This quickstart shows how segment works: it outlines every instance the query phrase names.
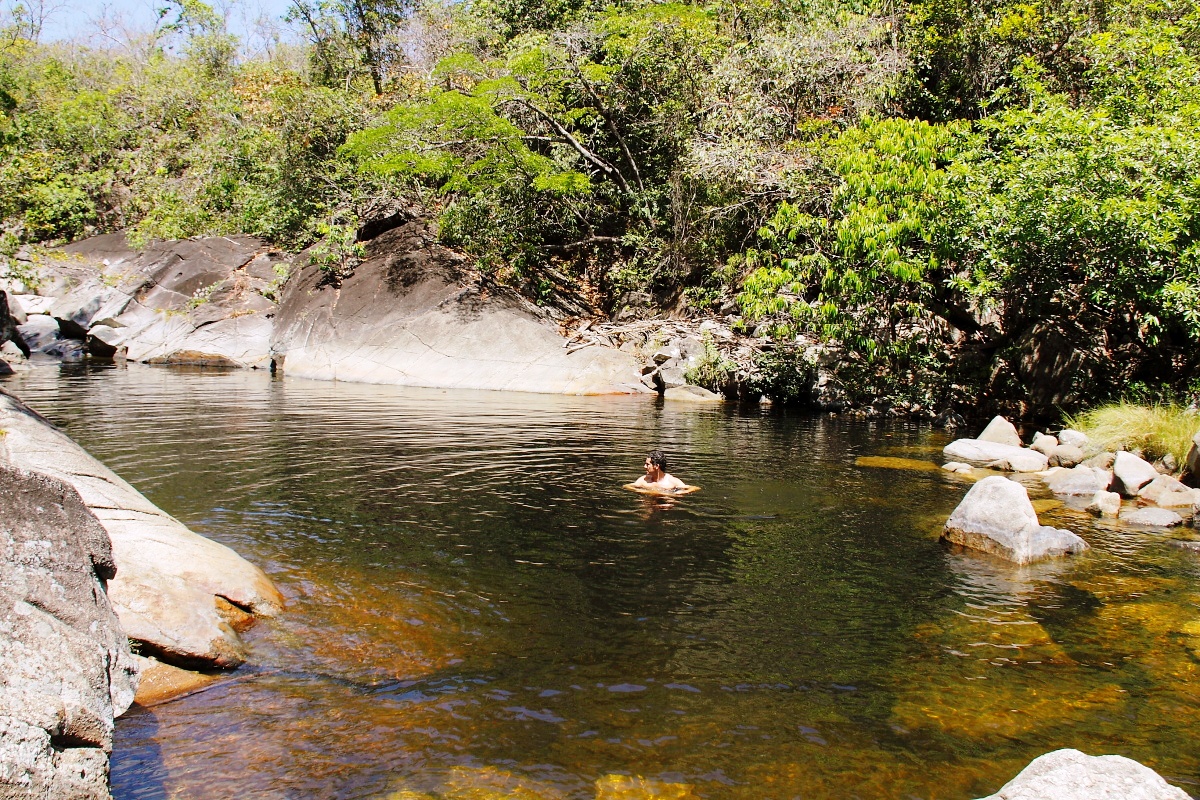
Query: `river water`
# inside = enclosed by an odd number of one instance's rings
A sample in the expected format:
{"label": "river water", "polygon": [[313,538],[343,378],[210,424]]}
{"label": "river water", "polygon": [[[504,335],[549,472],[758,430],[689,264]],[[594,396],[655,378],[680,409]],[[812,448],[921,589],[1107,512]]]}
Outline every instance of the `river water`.
{"label": "river water", "polygon": [[[1200,791],[1200,587],[1200,557],[1167,545],[1168,536],[1122,532],[1045,498],[1042,521],[1078,531],[1094,548],[1080,557],[1023,569],[949,549],[937,532],[971,483],[932,467],[948,437],[925,426],[671,404],[630,397],[579,398],[308,382],[245,372],[194,372],[132,366],[40,367],[3,382],[169,513],[262,566],[288,598],[288,611],[250,631],[251,663],[199,693],[148,709],[135,708],[118,722],[111,776],[115,798],[390,798],[397,800],[616,798],[973,798],[994,792],[1038,754],[1061,747],[1131,756],[1193,793]],[[669,503],[622,490],[655,446],[669,452],[672,472],[703,490]]]}

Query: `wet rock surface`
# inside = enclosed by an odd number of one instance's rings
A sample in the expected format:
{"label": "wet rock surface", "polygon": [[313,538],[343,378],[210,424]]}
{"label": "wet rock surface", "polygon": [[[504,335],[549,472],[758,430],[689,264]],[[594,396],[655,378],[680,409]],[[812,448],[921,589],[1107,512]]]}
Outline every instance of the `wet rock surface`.
{"label": "wet rock surface", "polygon": [[0,389],[0,426],[6,433],[0,440],[0,462],[60,479],[75,488],[108,534],[118,571],[107,590],[126,633],[146,651],[185,667],[234,667],[244,661],[244,646],[217,606],[217,597],[256,614],[271,615],[281,610],[282,598],[270,580],[258,569],[225,546],[199,536],[149,502],[140,493],[12,395]]}
{"label": "wet rock surface", "polygon": [[0,583],[0,680],[0,798],[108,798],[108,755],[112,748],[114,719],[131,705],[137,685],[137,668],[122,629],[106,594],[106,586],[116,569],[107,533],[73,488],[60,480],[0,464],[0,572],[5,577]]}

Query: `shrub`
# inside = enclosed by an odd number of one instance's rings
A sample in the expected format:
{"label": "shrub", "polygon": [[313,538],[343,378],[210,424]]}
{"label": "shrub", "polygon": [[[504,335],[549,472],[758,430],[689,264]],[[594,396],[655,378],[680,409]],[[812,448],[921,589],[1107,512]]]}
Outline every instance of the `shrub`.
{"label": "shrub", "polygon": [[1067,425],[1088,435],[1092,443],[1107,450],[1141,450],[1145,457],[1152,460],[1171,454],[1181,466],[1192,444],[1193,437],[1200,432],[1200,415],[1193,410],[1172,404],[1148,405],[1122,402],[1103,406],[1066,418]]}

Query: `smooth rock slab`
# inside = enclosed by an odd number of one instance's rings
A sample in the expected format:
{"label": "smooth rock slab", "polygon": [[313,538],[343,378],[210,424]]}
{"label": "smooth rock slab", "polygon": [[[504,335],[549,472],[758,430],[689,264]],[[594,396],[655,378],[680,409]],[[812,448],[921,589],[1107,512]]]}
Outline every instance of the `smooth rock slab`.
{"label": "smooth rock slab", "polygon": [[974,485],[951,515],[944,528],[941,538],[956,544],[995,555],[1018,564],[1025,564],[1051,557],[1084,551],[1089,547],[1083,539],[1068,531],[1040,525],[1036,513],[1024,487],[999,475],[983,479]]}
{"label": "smooth rock slab", "polygon": [[234,667],[244,660],[242,641],[217,610],[217,597],[260,615],[272,615],[282,608],[281,594],[261,571],[227,547],[197,535],[148,501],[144,496],[9,393],[0,390],[0,428],[7,432],[0,440],[0,462],[56,477],[73,486],[107,531],[118,573],[109,585],[109,596],[127,635],[164,660],[184,666]]}
{"label": "smooth rock slab", "polygon": [[980,800],[1191,800],[1186,792],[1169,784],[1154,771],[1135,761],[1121,756],[1109,755],[1092,757],[1073,749],[1064,749],[1045,754],[1032,761],[1025,769],[996,793]]}
{"label": "smooth rock slab", "polygon": [[974,439],[959,439],[944,447],[943,454],[949,459],[965,462],[977,466],[989,466],[1002,464],[1012,471],[1019,472],[1040,472],[1047,468],[1048,460],[1043,454],[1029,449],[991,442],[986,442]]}
{"label": "smooth rock slab", "polygon": [[1129,524],[1152,527],[1160,527],[1167,528],[1182,525],[1183,519],[1178,513],[1166,509],[1149,507],[1147,508],[1128,509],[1121,513],[1120,520]]}

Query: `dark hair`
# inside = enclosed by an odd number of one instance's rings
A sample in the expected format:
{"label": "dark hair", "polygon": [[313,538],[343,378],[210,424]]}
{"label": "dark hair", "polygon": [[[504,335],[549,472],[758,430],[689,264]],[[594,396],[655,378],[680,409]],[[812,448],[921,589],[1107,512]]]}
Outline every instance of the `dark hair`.
{"label": "dark hair", "polygon": [[647,457],[651,464],[665,472],[667,469],[667,459],[665,453],[660,450],[654,450],[649,453]]}

